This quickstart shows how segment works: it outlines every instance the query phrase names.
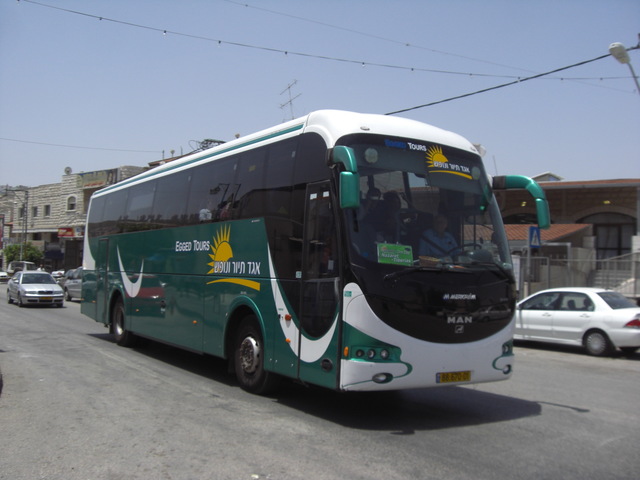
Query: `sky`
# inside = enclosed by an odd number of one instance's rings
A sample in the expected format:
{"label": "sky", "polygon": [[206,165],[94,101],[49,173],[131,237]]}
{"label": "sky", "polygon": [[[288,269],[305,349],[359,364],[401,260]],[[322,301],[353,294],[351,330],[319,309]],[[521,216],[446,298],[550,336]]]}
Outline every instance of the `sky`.
{"label": "sky", "polygon": [[[607,55],[610,43],[619,42],[630,48],[639,45],[640,0],[285,0],[0,0],[0,185],[35,186],[60,182],[67,166],[77,173],[130,165],[139,166],[193,150],[202,139],[231,140],[237,135],[246,135],[322,108],[381,114],[410,109],[396,115],[418,120],[455,132],[484,147],[488,174],[533,176],[550,171],[568,181],[628,178],[640,178],[640,96],[629,68],[610,56],[535,79],[523,79]],[[629,51],[632,67],[640,74],[640,48]],[[509,83],[515,84],[449,101],[441,101]]]}

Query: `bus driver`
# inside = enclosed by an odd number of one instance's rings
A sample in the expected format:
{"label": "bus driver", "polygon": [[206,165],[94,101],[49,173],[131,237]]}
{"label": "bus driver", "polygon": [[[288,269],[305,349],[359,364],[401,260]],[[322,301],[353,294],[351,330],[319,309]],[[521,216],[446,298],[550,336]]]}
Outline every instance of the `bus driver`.
{"label": "bus driver", "polygon": [[448,224],[447,217],[439,213],[434,220],[434,226],[424,232],[420,239],[419,251],[419,255],[438,257],[442,257],[451,256],[457,248],[457,243],[452,234],[446,231]]}

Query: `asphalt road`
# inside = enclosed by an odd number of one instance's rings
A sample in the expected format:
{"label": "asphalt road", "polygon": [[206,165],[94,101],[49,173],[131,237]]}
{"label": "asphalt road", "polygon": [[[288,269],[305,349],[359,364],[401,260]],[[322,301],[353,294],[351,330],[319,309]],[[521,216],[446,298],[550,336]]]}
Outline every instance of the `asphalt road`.
{"label": "asphalt road", "polygon": [[116,346],[104,327],[81,315],[79,303],[67,302],[64,309],[22,308],[6,304],[5,287],[0,285],[0,367],[4,384],[0,399],[0,480],[172,479],[558,479],[637,479],[640,475],[640,357],[591,358],[577,349],[523,345],[516,347],[516,370],[512,380],[493,384],[372,394],[344,394],[287,383],[276,396],[262,397],[247,394],[238,387],[222,361],[150,342],[136,350]]}

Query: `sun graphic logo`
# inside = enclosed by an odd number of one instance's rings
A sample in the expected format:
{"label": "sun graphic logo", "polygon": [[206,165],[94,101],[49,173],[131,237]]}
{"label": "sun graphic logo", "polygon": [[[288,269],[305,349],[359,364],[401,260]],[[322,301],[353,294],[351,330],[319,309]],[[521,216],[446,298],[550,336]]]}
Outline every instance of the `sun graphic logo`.
{"label": "sun graphic logo", "polygon": [[442,148],[439,146],[431,146],[428,150],[426,155],[427,161],[427,166],[430,168],[435,168],[433,167],[448,169],[448,160],[446,156],[442,152]]}
{"label": "sun graphic logo", "polygon": [[212,261],[207,264],[211,267],[209,273],[229,273],[230,269],[229,259],[233,258],[233,251],[230,243],[230,226],[228,225],[221,228],[216,234],[213,239],[213,243],[210,247],[212,251],[209,255]]}

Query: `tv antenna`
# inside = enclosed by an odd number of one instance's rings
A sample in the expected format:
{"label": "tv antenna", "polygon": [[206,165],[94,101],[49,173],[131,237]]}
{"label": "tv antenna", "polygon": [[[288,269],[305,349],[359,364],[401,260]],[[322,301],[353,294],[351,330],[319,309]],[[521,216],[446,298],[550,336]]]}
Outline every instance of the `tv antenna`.
{"label": "tv antenna", "polygon": [[289,106],[291,118],[290,116],[291,121],[295,118],[293,110],[293,100],[294,100],[302,95],[298,94],[292,97],[292,87],[297,84],[297,80],[292,81],[280,94],[281,95],[288,93],[288,101],[280,105],[280,108],[283,109]]}

